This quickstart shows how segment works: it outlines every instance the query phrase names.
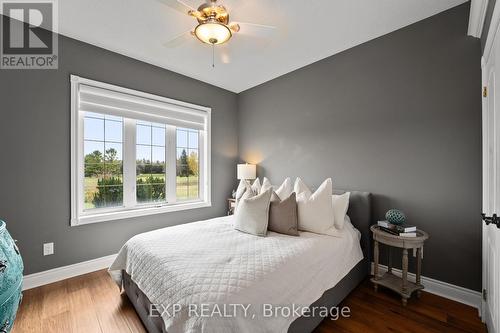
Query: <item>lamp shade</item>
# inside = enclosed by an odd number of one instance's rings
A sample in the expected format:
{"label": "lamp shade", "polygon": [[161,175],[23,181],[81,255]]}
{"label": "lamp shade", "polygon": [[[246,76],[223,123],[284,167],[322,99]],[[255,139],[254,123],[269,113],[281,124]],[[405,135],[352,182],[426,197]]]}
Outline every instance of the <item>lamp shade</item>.
{"label": "lamp shade", "polygon": [[240,179],[255,179],[256,177],[256,165],[248,164],[238,164],[237,167],[237,178]]}
{"label": "lamp shade", "polygon": [[208,22],[200,24],[196,27],[194,32],[197,38],[203,42],[211,45],[215,45],[224,43],[230,39],[232,35],[231,30],[225,25],[218,22]]}

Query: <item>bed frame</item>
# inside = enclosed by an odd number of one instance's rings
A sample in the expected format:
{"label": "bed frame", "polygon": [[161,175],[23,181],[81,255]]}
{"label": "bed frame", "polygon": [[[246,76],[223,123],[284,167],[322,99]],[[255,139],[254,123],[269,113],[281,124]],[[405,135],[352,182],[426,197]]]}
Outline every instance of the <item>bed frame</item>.
{"label": "bed frame", "polygon": [[[372,223],[371,193],[351,191],[348,213],[352,223],[361,233],[361,245],[364,255],[364,259],[357,264],[336,286],[328,290],[310,306],[319,307],[323,306],[329,308],[337,306],[344,298],[366,278],[370,271],[371,249],[370,232],[369,228]],[[162,319],[158,317],[152,317],[148,316],[151,302],[131,279],[127,273],[123,270],[123,287],[128,297],[132,303],[141,320],[149,333],[167,333]],[[292,322],[288,330],[289,333],[299,333],[312,332],[321,322],[325,318],[318,316],[312,317],[301,317]],[[335,194],[341,194],[345,191],[335,191]]]}

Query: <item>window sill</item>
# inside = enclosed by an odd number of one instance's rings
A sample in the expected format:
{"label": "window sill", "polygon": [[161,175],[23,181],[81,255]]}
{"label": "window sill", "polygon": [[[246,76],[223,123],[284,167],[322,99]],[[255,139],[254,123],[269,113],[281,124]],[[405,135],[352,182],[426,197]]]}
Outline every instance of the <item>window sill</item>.
{"label": "window sill", "polygon": [[71,226],[75,226],[94,223],[123,219],[145,216],[180,211],[201,208],[211,207],[211,202],[199,201],[180,203],[158,207],[148,207],[130,210],[124,210],[88,215],[84,215],[71,219]]}

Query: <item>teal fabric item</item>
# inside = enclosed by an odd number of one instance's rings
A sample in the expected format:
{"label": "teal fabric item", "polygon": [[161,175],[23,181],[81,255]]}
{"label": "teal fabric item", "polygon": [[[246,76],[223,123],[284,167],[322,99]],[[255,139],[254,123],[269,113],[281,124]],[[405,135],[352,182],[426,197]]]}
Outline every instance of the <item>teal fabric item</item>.
{"label": "teal fabric item", "polygon": [[18,308],[22,298],[23,262],[18,248],[8,232],[4,221],[0,220],[0,333],[9,333],[12,329]]}
{"label": "teal fabric item", "polygon": [[405,223],[406,222],[406,218],[405,214],[401,211],[396,209],[390,209],[386,214],[386,220],[391,223],[395,225],[401,225]]}

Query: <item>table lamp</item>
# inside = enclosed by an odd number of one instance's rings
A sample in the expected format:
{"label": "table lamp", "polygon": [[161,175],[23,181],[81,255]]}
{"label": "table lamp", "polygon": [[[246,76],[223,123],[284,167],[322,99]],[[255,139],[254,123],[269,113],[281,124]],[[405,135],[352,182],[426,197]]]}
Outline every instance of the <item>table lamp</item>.
{"label": "table lamp", "polygon": [[256,178],[256,165],[246,163],[244,164],[238,164],[237,167],[237,179],[250,180],[252,180]]}

